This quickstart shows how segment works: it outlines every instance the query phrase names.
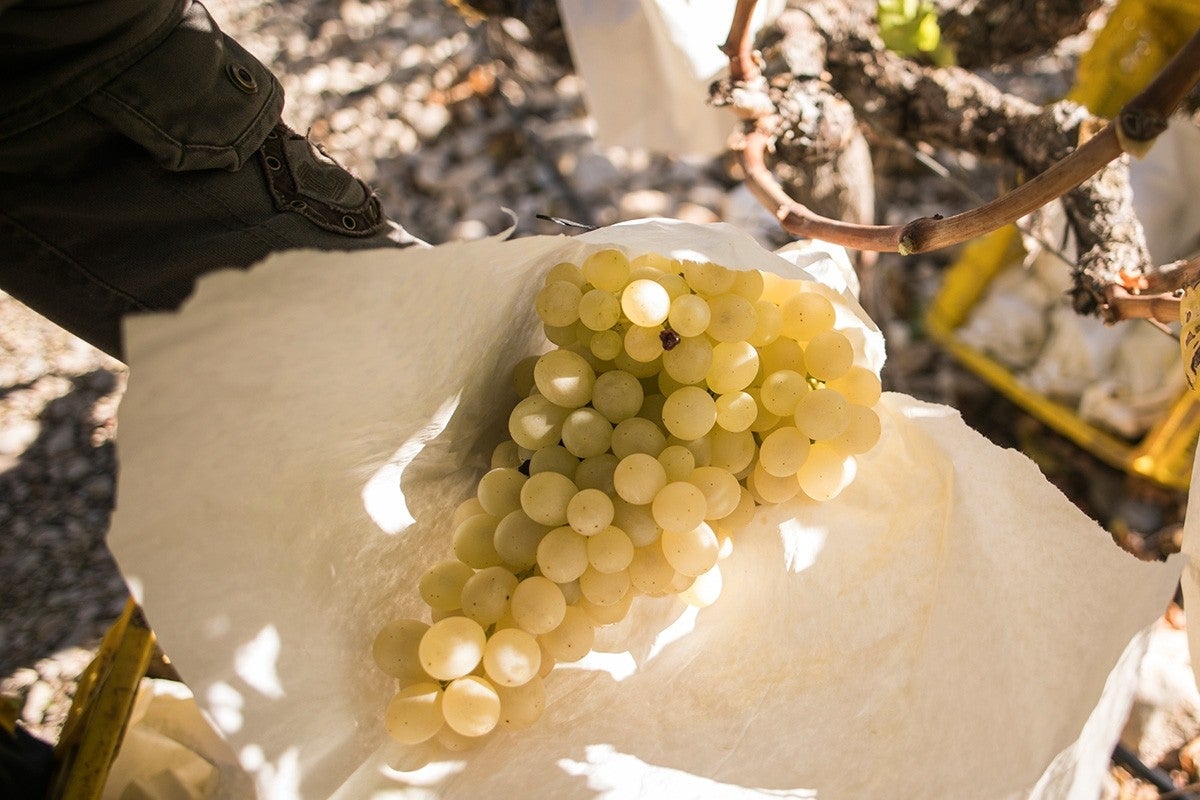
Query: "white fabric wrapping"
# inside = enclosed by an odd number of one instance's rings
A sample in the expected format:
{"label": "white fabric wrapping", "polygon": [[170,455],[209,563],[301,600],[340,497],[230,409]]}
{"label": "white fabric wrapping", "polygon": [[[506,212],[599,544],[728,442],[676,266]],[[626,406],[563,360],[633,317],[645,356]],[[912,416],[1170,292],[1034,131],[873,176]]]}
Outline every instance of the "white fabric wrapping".
{"label": "white fabric wrapping", "polygon": [[125,734],[111,767],[101,800],[136,800],[142,798],[169,800],[195,800],[216,796],[233,797],[253,795],[254,789],[248,775],[239,768],[238,760],[229,747],[207,724],[196,705],[188,687],[177,682],[163,679],[142,678]]}
{"label": "white fabric wrapping", "polygon": [[[596,138],[599,143],[678,154],[712,155],[722,152],[737,120],[729,111],[707,105],[709,84],[725,71],[729,60],[719,49],[727,37],[736,0],[558,0],[561,16],[577,74],[583,78],[585,102],[597,125]],[[782,0],[759,3],[754,19],[756,29],[783,10]]]}
{"label": "white fabric wrapping", "polygon": [[1130,182],[1138,215],[1144,229],[1147,245],[1154,263],[1160,265],[1179,259],[1192,257],[1200,246],[1200,204],[1195,201],[1195,187],[1200,185],[1200,129],[1186,116],[1176,115],[1145,157],[1130,162]]}
{"label": "white fabric wrapping", "polygon": [[[512,405],[509,368],[541,341],[531,302],[545,268],[606,241],[631,251],[690,252],[733,267],[769,269],[796,278],[802,271],[731,228],[656,221],[627,224],[579,236],[457,243],[424,250],[281,254],[250,270],[210,275],[180,314],[134,318],[126,330],[132,378],[120,412],[121,482],[110,545],[160,639],[208,718],[230,744],[263,798],[454,798],[1063,797],[1094,798],[1128,705],[1130,676],[1142,644],[1138,633],[1158,616],[1173,592],[1181,565],[1138,563],[1048,484],[1026,457],[988,444],[951,410],[889,393],[881,403],[884,439],[861,463],[856,481],[836,500],[822,505],[800,500],[761,510],[722,566],[726,589],[716,605],[697,613],[672,602],[640,600],[629,620],[602,634],[598,653],[549,677],[550,706],[542,720],[524,734],[500,733],[472,752],[451,755],[388,743],[380,718],[394,685],[370,664],[369,641],[386,619],[422,614],[415,579],[449,551],[447,519],[485,469]],[[869,363],[880,366],[883,343],[873,327],[860,323]],[[832,292],[842,325],[859,324],[852,298]],[[796,260],[838,274],[815,249]]]}

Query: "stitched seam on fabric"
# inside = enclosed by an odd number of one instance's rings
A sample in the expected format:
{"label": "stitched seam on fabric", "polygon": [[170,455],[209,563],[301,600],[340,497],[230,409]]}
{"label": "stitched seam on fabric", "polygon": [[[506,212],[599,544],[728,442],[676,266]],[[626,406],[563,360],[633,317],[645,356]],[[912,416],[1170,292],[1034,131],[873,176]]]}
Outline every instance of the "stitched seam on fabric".
{"label": "stitched seam on fabric", "polygon": [[[185,191],[179,186],[172,186],[174,194],[199,211],[211,222],[217,222],[230,233],[248,235],[270,250],[282,245],[292,246],[298,243],[270,228],[270,218],[262,222],[255,222],[249,219],[234,206],[227,203],[216,193],[210,191],[198,182]],[[212,206],[216,206],[237,222],[232,223],[213,217],[210,212],[211,207],[206,207],[195,198],[193,194],[204,198]],[[241,169],[252,169],[249,162]]]}
{"label": "stitched seam on fabric", "polygon": [[132,305],[138,310],[149,311],[153,308],[126,292],[112,285],[96,275],[58,247],[49,242],[22,223],[0,211],[0,218],[58,257],[76,271],[79,276],[96,287],[113,294]]}
{"label": "stitched seam on fabric", "polygon": [[[246,234],[269,249],[274,249],[280,245],[292,245],[297,244],[293,240],[270,229],[269,222],[253,222],[248,219],[234,207],[228,204],[217,195],[200,184],[189,187],[190,192],[176,189],[175,193],[205,214],[210,210],[199,203],[190,195],[193,193],[201,196],[237,221],[237,224],[232,224],[220,219],[220,223],[228,232]],[[252,169],[248,163],[243,169]],[[207,215],[211,221],[213,216]]]}
{"label": "stitched seam on fabric", "polygon": [[[270,89],[269,93],[252,118],[250,122],[239,136],[234,141],[233,146],[238,146],[245,142],[251,135],[255,133],[263,114],[276,98],[277,92],[281,90],[277,85],[273,79],[268,82]],[[273,129],[276,120],[272,120],[272,124],[268,130]],[[254,155],[248,154],[247,162]]]}
{"label": "stitched seam on fabric", "polygon": [[[242,222],[242,226],[227,226],[230,232],[243,233],[254,238],[269,249],[275,249],[280,245],[295,245],[297,242],[270,229],[269,222],[250,223],[242,219],[236,211],[217,196],[211,193],[202,187],[194,187],[195,192],[203,195],[228,213],[236,217]],[[246,169],[252,168],[247,165]]]}
{"label": "stitched seam on fabric", "polygon": [[[364,182],[350,174],[351,178],[359,183],[367,197],[361,205],[353,207],[340,206],[323,198],[317,198],[304,194],[296,184],[290,157],[283,142],[290,140],[305,140],[308,147],[313,147],[312,143],[292,131],[286,124],[280,123],[274,127],[275,137],[268,136],[258,151],[259,161],[270,193],[278,211],[295,213],[308,219],[313,225],[336,235],[357,239],[373,236],[386,227],[387,221],[377,194]],[[348,228],[334,220],[326,219],[326,213],[331,211],[364,223],[363,227]],[[305,197],[303,206],[297,209],[291,201]],[[275,158],[281,166],[277,169],[271,169],[269,158]]]}
{"label": "stitched seam on fabric", "polygon": [[183,150],[220,152],[234,149],[246,140],[254,130],[261,116],[274,96],[275,88],[272,83],[270,93],[255,111],[250,122],[230,144],[211,144],[191,143],[180,141],[161,128],[158,124],[139,109],[105,88],[98,89],[96,93],[103,96],[113,103],[121,107],[139,120],[154,133],[171,144]]}

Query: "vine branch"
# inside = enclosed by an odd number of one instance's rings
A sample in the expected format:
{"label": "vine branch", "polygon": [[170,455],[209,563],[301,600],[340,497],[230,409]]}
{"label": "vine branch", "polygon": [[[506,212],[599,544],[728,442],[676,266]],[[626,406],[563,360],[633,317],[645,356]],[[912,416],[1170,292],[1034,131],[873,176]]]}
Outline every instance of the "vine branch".
{"label": "vine branch", "polygon": [[903,255],[932,251],[973,239],[1016,221],[1076,187],[1122,153],[1118,134],[1112,125],[1108,125],[1063,159],[1006,194],[973,209],[945,218],[920,218],[904,226],[898,251]]}
{"label": "vine branch", "polygon": [[735,83],[750,81],[760,76],[753,54],[753,48],[751,24],[753,14],[758,0],[737,0],[729,34],[720,50],[730,59],[730,78]]}
{"label": "vine branch", "polygon": [[1124,152],[1142,155],[1166,126],[1166,120],[1200,78],[1200,32],[1196,33],[1142,92],[1124,106],[1117,119],[1041,173],[997,199],[970,210],[944,218],[932,217],[915,220],[902,227],[850,224],[822,216],[789,197],[766,164],[766,154],[772,141],[769,104],[763,102],[765,87],[752,47],[750,23],[757,0],[739,0],[723,50],[729,58],[732,83],[727,100],[743,120],[743,132],[738,148],[750,190],[779,219],[783,228],[794,236],[819,238],[852,248],[908,254],[926,252],[961,243],[1012,222],[1072,190]]}
{"label": "vine branch", "polygon": [[1105,302],[1117,319],[1147,319],[1161,323],[1177,322],[1180,318],[1180,305],[1183,287],[1192,286],[1200,282],[1200,257],[1189,260],[1182,260],[1164,266],[1154,274],[1133,279],[1123,284],[1117,283],[1107,286]]}

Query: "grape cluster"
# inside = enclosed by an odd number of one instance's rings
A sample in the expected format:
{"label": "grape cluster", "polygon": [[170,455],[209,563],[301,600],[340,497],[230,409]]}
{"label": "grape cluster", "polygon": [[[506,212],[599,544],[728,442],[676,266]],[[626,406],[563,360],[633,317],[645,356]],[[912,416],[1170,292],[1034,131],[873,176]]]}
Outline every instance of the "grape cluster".
{"label": "grape cluster", "polygon": [[760,504],[778,504],[802,493],[820,502],[834,497],[855,477],[855,456],[868,451],[880,437],[878,376],[860,363],[851,339],[836,327],[835,306],[815,283],[651,254],[630,259],[618,249],[596,251],[579,264],[561,262],[549,270],[534,305],[554,350],[518,363],[513,380],[521,399],[509,416],[509,438],[494,449],[490,469],[453,515],[452,558],[432,565],[419,580],[419,594],[431,610],[432,624],[406,618],[384,626],[374,643],[375,662],[401,684],[385,713],[387,731],[400,742],[416,743],[435,738],[450,749],[462,749],[498,727],[522,728],[535,722],[546,704],[543,679],[557,662],[577,661],[591,650],[595,628],[623,620],[635,595],[676,595],[700,608],[715,602],[722,585],[719,563]]}

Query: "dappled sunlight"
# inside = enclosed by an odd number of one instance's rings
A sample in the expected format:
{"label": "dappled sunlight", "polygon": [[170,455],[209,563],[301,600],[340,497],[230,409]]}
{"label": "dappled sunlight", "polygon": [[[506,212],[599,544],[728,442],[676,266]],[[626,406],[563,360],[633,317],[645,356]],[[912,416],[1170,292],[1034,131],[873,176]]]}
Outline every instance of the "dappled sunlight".
{"label": "dappled sunlight", "polygon": [[445,401],[430,417],[428,423],[404,442],[388,462],[376,471],[365,484],[362,491],[362,498],[365,509],[372,519],[385,533],[396,534],[415,522],[406,502],[401,486],[401,478],[406,467],[412,463],[429,442],[442,433],[458,408],[462,395],[461,390]]}
{"label": "dappled sunlight", "polygon": [[268,698],[277,700],[283,698],[285,694],[277,672],[277,663],[281,649],[281,642],[278,630],[271,623],[262,628],[253,640],[237,648],[234,653],[234,668],[237,675],[248,684]]}
{"label": "dappled sunlight", "polygon": [[228,735],[236,734],[242,729],[244,722],[243,711],[245,703],[243,697],[234,687],[222,681],[218,681],[210,685],[205,693],[206,702],[205,708],[211,720],[221,733]]}
{"label": "dappled sunlight", "polygon": [[301,787],[302,772],[299,747],[289,747],[273,762],[267,759],[253,773],[256,786],[259,788],[260,796],[272,800],[297,800],[302,796]]}
{"label": "dappled sunlight", "polygon": [[210,616],[200,621],[199,626],[205,638],[212,639],[219,639],[228,634],[232,626],[232,621],[229,614],[219,613]]}
{"label": "dappled sunlight", "polygon": [[627,651],[621,652],[601,652],[594,650],[578,662],[565,662],[556,664],[556,669],[565,671],[572,670],[579,670],[604,672],[618,682],[626,679],[637,672],[638,665],[632,654]]}
{"label": "dappled sunlight", "polygon": [[612,744],[595,744],[585,747],[584,761],[567,758],[560,759],[557,764],[567,774],[586,779],[588,788],[601,797],[656,796],[655,787],[672,797],[720,798],[755,797],[770,796],[803,800],[819,797],[815,790],[803,788],[777,790],[753,788],[723,783],[676,769],[656,765],[630,754],[619,752]]}
{"label": "dappled sunlight", "polygon": [[466,765],[465,761],[460,759],[435,761],[422,765],[411,771],[401,771],[387,765],[381,767],[380,772],[384,777],[395,780],[401,780],[409,786],[428,787],[437,787],[453,776],[463,771]]}
{"label": "dappled sunlight", "polygon": [[825,546],[829,531],[826,527],[807,527],[802,532],[795,530],[796,525],[786,524],[781,527],[781,538],[784,550],[783,554],[786,570],[795,573],[802,572],[816,563]]}
{"label": "dappled sunlight", "polygon": [[606,646],[599,641],[587,656],[576,662],[559,662],[555,670],[603,672],[617,682],[624,681],[636,674],[672,644],[681,640],[695,630],[699,609],[693,606],[680,604],[681,608],[673,619],[657,615],[646,616],[634,615],[623,624],[623,635],[618,639],[629,649],[622,649],[618,646]]}
{"label": "dappled sunlight", "polygon": [[700,610],[693,606],[687,606],[678,618],[656,636],[648,654],[644,659],[644,663],[651,661],[672,644],[682,639],[694,630],[696,626],[697,616]]}

